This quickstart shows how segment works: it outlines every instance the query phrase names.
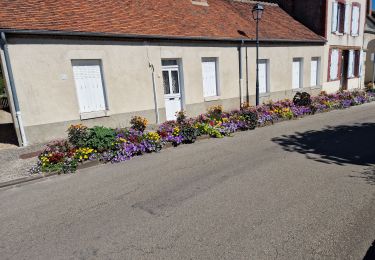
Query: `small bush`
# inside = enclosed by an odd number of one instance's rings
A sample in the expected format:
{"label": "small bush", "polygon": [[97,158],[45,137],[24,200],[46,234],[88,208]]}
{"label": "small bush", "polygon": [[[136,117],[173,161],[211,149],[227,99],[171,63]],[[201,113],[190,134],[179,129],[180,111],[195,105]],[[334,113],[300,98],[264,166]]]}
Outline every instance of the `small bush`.
{"label": "small bush", "polygon": [[176,122],[179,124],[183,124],[185,121],[187,117],[186,118],[186,114],[185,111],[180,111],[176,113]]}
{"label": "small bush", "polygon": [[293,100],[294,105],[299,106],[310,106],[312,102],[311,97],[311,95],[309,93],[305,92],[299,93],[301,92],[297,92],[294,97]]}
{"label": "small bush", "polygon": [[223,107],[220,105],[216,105],[218,106],[213,106],[208,109],[208,111],[207,116],[212,119],[217,121],[221,120],[223,111]]}
{"label": "small bush", "polygon": [[85,142],[85,147],[89,147],[98,151],[99,152],[101,152],[109,150],[113,147],[115,142],[116,136],[115,130],[114,130],[110,128],[96,126],[96,127],[89,129],[88,137],[86,143]]}
{"label": "small bush", "polygon": [[130,122],[132,128],[139,131],[144,132],[148,124],[148,120],[146,118],[139,116],[133,116]]}
{"label": "small bush", "polygon": [[197,128],[190,126],[185,126],[181,129],[180,134],[182,136],[184,144],[185,143],[194,143],[196,141],[197,137],[199,134],[199,130]]}
{"label": "small bush", "polygon": [[240,114],[244,119],[245,125],[244,125],[242,130],[252,130],[256,128],[258,123],[258,114],[256,111],[249,109],[243,109],[245,110],[241,110]]}
{"label": "small bush", "polygon": [[85,146],[88,138],[89,133],[87,127],[81,124],[77,124],[79,125],[71,125],[68,129],[68,139],[71,144],[77,148],[81,148]]}

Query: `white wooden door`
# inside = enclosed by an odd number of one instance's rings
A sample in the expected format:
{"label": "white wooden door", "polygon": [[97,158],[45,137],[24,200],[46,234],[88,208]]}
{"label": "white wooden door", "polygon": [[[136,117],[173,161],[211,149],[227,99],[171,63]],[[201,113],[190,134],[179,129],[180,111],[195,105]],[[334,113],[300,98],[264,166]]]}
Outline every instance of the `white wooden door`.
{"label": "white wooden door", "polygon": [[293,60],[293,73],[293,89],[296,89],[301,88],[301,61],[300,59],[297,59]]}
{"label": "white wooden door", "polygon": [[267,61],[265,60],[260,60],[259,63],[259,91],[262,95],[262,93],[267,93]]}
{"label": "white wooden door", "polygon": [[319,60],[315,58],[314,57],[311,61],[311,86],[317,86],[318,84],[318,76],[319,64]]}
{"label": "white wooden door", "polygon": [[164,94],[166,113],[166,120],[175,120],[177,111],[178,112],[182,110],[181,88],[179,70],[179,66],[163,66],[162,70],[163,78]]}
{"label": "white wooden door", "polygon": [[100,61],[94,60],[84,60],[80,61],[73,61],[73,72],[77,90],[78,99],[79,103],[80,113],[86,113],[91,112],[102,111],[106,110],[106,105],[103,84]]}
{"label": "white wooden door", "polygon": [[203,87],[204,97],[211,97],[216,96],[218,95],[217,90],[217,75],[216,60],[217,59],[213,58],[202,59],[202,67]]}

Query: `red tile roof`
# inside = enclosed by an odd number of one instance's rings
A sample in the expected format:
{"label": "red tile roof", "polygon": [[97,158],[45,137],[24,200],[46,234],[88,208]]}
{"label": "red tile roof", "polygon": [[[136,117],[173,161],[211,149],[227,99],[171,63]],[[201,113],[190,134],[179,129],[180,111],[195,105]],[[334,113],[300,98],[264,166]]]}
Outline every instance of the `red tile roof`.
{"label": "red tile roof", "polygon": [[[192,5],[191,0],[107,0],[103,1],[93,0],[0,0],[0,30],[51,31],[85,33],[100,33],[118,35],[138,35],[178,37],[200,37],[216,39],[230,39],[255,38],[255,23],[252,18],[251,11],[253,4],[227,0],[208,0],[209,6]],[[265,12],[260,24],[260,38],[272,40],[323,41],[324,39],[314,33],[292,18],[277,5],[265,5]],[[241,35],[239,31],[245,32],[246,36]]]}

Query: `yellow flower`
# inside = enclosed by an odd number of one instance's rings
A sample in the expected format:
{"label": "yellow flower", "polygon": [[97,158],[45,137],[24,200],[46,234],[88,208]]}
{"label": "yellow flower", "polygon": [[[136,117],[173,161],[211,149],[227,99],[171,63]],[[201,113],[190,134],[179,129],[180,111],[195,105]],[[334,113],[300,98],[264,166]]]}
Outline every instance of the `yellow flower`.
{"label": "yellow flower", "polygon": [[180,131],[179,127],[175,127],[173,130],[173,134],[174,136],[178,136],[180,132]]}

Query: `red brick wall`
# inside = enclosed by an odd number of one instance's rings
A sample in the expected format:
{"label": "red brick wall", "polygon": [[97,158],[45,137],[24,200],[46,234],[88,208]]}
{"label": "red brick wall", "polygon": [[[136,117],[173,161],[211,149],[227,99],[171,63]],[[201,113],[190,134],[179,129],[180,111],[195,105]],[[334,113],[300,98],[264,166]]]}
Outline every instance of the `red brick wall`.
{"label": "red brick wall", "polygon": [[326,25],[325,27],[326,11],[326,0],[267,0],[267,2],[272,2],[277,3],[281,7],[294,18],[319,35],[325,37],[325,31]]}

